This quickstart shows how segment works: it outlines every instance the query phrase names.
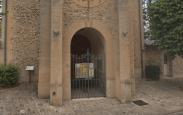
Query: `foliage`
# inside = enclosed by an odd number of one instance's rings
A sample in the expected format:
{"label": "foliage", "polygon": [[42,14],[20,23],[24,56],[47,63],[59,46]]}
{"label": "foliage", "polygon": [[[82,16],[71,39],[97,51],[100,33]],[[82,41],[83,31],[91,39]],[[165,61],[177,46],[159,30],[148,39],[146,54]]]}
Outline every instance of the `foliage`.
{"label": "foliage", "polygon": [[174,59],[176,55],[180,56],[183,58],[183,17],[183,0],[157,0],[157,1],[151,4],[150,5],[150,12],[149,17],[150,15],[150,20],[151,26],[150,24],[150,29],[152,32],[152,34],[151,39],[158,40],[157,45],[159,45],[158,49],[163,49],[167,50],[167,53]]}
{"label": "foliage", "polygon": [[147,78],[151,78],[153,80],[159,80],[160,76],[159,77],[160,73],[160,67],[158,66],[151,65],[147,65],[145,68],[145,74]]}
{"label": "foliage", "polygon": [[151,34],[151,33],[149,29],[149,20],[150,20],[149,18],[150,10],[149,11],[150,7],[149,7],[151,3],[155,2],[157,0],[144,0],[142,1],[143,3],[143,18],[144,28],[145,32],[144,33],[144,37],[145,39],[150,38]]}
{"label": "foliage", "polygon": [[17,73],[17,69],[18,71],[19,67],[15,65],[10,64],[6,66],[5,65],[1,65],[0,68],[0,86],[4,87],[5,86],[11,86],[15,84],[17,80],[18,77]]}
{"label": "foliage", "polygon": [[[1,25],[2,20],[2,16],[5,15],[9,14],[8,13],[8,11],[4,13],[2,12],[0,12],[0,24]],[[0,0],[0,9],[2,9],[2,0]],[[0,25],[0,35],[1,37],[2,33],[1,35],[2,31],[2,30]]]}

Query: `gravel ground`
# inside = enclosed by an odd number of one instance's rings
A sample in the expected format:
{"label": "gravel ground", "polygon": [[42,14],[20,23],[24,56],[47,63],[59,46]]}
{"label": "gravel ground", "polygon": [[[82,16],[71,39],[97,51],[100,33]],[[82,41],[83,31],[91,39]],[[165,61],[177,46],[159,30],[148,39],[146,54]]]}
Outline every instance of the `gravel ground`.
{"label": "gravel ground", "polygon": [[0,90],[0,115],[37,115],[41,114],[46,115],[183,115],[183,81],[170,80],[168,81],[146,81],[140,80],[136,85],[136,94],[132,97],[132,101],[141,100],[149,104],[148,105],[140,106],[137,105],[132,102],[128,104],[120,104],[117,99],[110,99],[102,98],[94,100],[84,100],[86,101],[80,100],[64,101],[61,107],[50,106],[49,99],[38,99],[37,94],[37,90],[38,84],[36,82],[29,84],[28,83],[20,85],[20,86],[15,88],[7,89]]}

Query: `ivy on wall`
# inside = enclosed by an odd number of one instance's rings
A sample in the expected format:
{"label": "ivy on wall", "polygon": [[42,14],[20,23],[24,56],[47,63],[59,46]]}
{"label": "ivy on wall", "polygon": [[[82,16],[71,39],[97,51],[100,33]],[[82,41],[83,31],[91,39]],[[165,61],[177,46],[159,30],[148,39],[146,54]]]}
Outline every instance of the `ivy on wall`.
{"label": "ivy on wall", "polygon": [[183,58],[183,17],[183,0],[158,0],[155,2],[150,4],[150,10],[149,8],[150,14],[149,13],[150,19],[150,29],[152,32],[151,40],[152,39],[157,40],[155,44],[159,45],[158,49],[163,49],[167,50],[167,53],[174,59],[176,55],[177,55]]}

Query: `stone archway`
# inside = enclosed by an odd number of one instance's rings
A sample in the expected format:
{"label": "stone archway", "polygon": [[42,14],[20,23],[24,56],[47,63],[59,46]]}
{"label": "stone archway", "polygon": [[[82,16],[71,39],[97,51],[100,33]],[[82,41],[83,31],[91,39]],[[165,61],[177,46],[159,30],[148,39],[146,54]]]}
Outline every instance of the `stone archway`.
{"label": "stone archway", "polygon": [[106,74],[105,67],[106,69],[105,62],[105,43],[103,35],[97,30],[93,28],[82,28],[75,33],[72,39],[70,47],[71,47],[71,99],[82,98],[104,97],[106,96]]}
{"label": "stone archway", "polygon": [[[83,15],[82,17],[74,18],[78,14],[74,11],[72,16],[67,18],[70,23],[64,23],[64,19],[63,17],[67,16],[67,13],[63,12],[63,1],[53,1],[50,0],[46,1],[41,1],[40,14],[40,40],[39,63],[39,74],[38,97],[41,98],[50,98],[50,105],[62,105],[62,100],[71,100],[71,96],[70,63],[70,46],[71,40],[75,33],[79,30],[83,28],[93,28],[99,31],[104,37],[105,41],[106,65],[106,98],[115,97],[122,103],[126,103],[131,101],[131,95],[132,87],[134,88],[134,37],[139,41],[139,31],[137,31],[139,19],[137,18],[138,13],[132,13],[139,9],[134,7],[138,6],[138,3],[133,4],[130,2],[115,1],[119,4],[114,11],[115,17],[113,21],[108,18],[102,17],[101,19],[97,19],[92,16],[88,15]],[[111,30],[108,29],[111,27],[110,21],[116,22],[116,27],[115,38],[111,34]],[[124,35],[125,31],[129,34]],[[87,3],[84,0],[83,3]],[[111,13],[110,16],[114,16]],[[60,34],[54,34],[58,32]],[[135,10],[130,10],[135,8]],[[129,14],[134,14],[130,16]],[[131,83],[133,84],[131,88]],[[106,7],[105,6],[104,11]]]}
{"label": "stone archway", "polygon": [[[39,81],[39,85],[38,89],[39,93],[39,98],[46,98],[50,97],[50,105],[62,105],[62,101],[71,101],[71,72],[70,74],[71,68],[71,46],[70,48],[72,38],[76,32],[83,28],[91,28],[98,31],[103,36],[101,41],[103,41],[105,54],[106,68],[106,98],[117,98],[121,103],[125,103],[131,101],[131,93],[130,70],[130,61],[129,44],[128,39],[125,39],[126,42],[120,42],[121,45],[115,40],[113,38],[110,31],[105,26],[102,22],[98,21],[86,20],[81,21],[76,21],[70,25],[67,25],[67,27],[63,28],[59,26],[59,29],[61,33],[57,36],[51,33],[51,38],[44,43],[44,42],[41,42],[42,52],[40,59]],[[117,53],[119,46],[121,50],[121,54]],[[44,37],[41,37],[43,41]],[[49,58],[45,58],[46,55]],[[118,60],[119,64],[116,60]]]}
{"label": "stone archway", "polygon": [[70,69],[71,71],[70,62],[70,54],[71,52],[70,45],[72,38],[77,31],[83,28],[92,28],[95,30],[96,30],[104,36],[101,38],[101,42],[102,40],[104,45],[104,50],[106,54],[106,97],[108,98],[115,97],[115,87],[114,68],[114,59],[113,54],[114,56],[113,47],[113,39],[110,33],[106,28],[101,22],[93,21],[92,22],[88,21],[77,21],[75,22],[63,31],[63,43],[62,50],[63,48],[62,59],[62,81],[62,94],[63,100],[71,100],[71,83],[70,76],[71,78]]}

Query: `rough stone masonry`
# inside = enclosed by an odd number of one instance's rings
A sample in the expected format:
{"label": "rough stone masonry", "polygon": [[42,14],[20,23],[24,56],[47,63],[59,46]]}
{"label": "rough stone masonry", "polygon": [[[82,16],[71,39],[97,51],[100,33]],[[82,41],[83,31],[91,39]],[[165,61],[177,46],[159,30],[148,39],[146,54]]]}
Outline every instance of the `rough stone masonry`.
{"label": "rough stone masonry", "polygon": [[[135,91],[135,84],[134,86],[135,78],[141,77],[141,66],[140,43],[140,25],[139,10],[139,0],[62,0],[8,0],[7,8],[9,12],[7,16],[7,29],[6,64],[9,63],[19,65],[20,68],[18,72],[19,76],[19,82],[28,82],[29,75],[27,71],[25,71],[26,66],[35,66],[35,69],[32,73],[32,81],[39,81],[38,86],[38,94],[39,98],[50,98],[50,103],[53,105],[61,105],[63,100],[71,100],[71,83],[70,85],[71,68],[70,64],[71,44],[72,39],[75,34],[79,34],[86,37],[91,43],[91,49],[94,54],[102,53],[106,53],[106,98],[117,98],[122,103],[127,103],[131,101],[131,95],[133,95]],[[4,53],[5,49],[3,44],[5,38],[4,31],[2,34],[2,43],[0,51],[0,64],[4,64]],[[96,42],[96,38],[103,44],[95,47]],[[3,0],[3,12],[5,9],[5,0]],[[55,36],[54,32],[59,32],[59,34]],[[4,29],[5,23],[2,24],[2,29]],[[91,36],[96,36],[93,40]],[[97,51],[93,49],[97,47]]]}

